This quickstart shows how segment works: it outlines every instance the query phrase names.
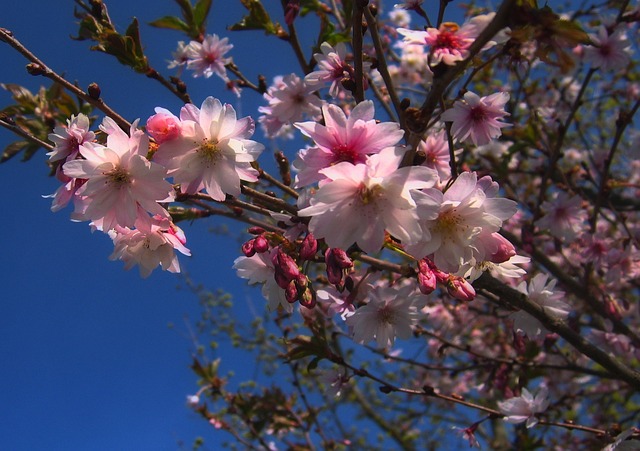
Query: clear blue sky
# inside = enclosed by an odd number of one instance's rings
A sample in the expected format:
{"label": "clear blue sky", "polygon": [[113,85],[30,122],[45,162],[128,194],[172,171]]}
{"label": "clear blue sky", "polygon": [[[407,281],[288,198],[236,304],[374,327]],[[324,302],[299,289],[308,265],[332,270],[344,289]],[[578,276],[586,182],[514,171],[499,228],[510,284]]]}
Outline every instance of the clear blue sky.
{"label": "clear blue sky", "polygon": [[[195,297],[182,288],[181,278],[156,270],[149,279],[141,280],[136,269],[124,272],[122,263],[106,260],[112,249],[111,240],[99,233],[91,234],[86,223],[70,223],[68,209],[54,214],[49,211],[50,200],[40,197],[56,190],[57,180],[47,177],[44,151],[25,164],[15,159],[0,167],[4,187],[2,249],[0,276],[3,292],[0,304],[0,450],[175,450],[181,441],[188,450],[195,436],[203,435],[210,450],[227,435],[219,435],[185,406],[185,396],[197,391],[196,377],[188,367],[193,346],[185,335],[184,316],[195,319],[200,311]],[[141,116],[143,123],[157,105],[177,112],[181,104],[158,84],[118,64],[111,56],[87,51],[90,43],[71,41],[68,36],[77,34],[72,1],[23,0],[3,3],[0,27],[7,28],[50,66],[85,87],[92,82],[99,82],[105,100],[131,121]],[[246,307],[246,298],[257,294],[246,290],[230,267],[238,252],[238,244],[206,233],[212,221],[183,226],[194,257],[180,260],[195,280],[213,289],[223,286],[233,292],[241,308]],[[178,13],[178,6],[169,0],[137,1],[107,0],[111,17],[123,29],[134,15],[142,22],[142,37],[152,64],[167,76],[166,61],[182,36],[173,31],[153,29],[145,24],[166,14]],[[214,13],[209,20],[209,30],[231,38],[236,47],[231,56],[255,80],[262,51],[256,43],[274,45],[276,53],[284,54],[285,45],[273,37],[266,42],[261,32],[231,34],[224,28],[243,15],[238,2],[214,1]],[[240,103],[225,91],[217,76],[207,80],[189,80],[190,92],[197,105],[208,95],[216,96],[240,109],[242,115],[256,115],[256,106],[263,103],[257,94],[247,92]],[[25,75],[25,60],[6,45],[0,43],[0,82],[22,84],[35,91],[46,80]],[[260,69],[269,81],[282,68],[272,62]],[[0,149],[16,139],[9,132],[0,128]],[[1,91],[0,106],[9,104],[9,95]],[[227,359],[226,371],[242,363]],[[176,329],[168,329],[168,323],[176,323]]]}

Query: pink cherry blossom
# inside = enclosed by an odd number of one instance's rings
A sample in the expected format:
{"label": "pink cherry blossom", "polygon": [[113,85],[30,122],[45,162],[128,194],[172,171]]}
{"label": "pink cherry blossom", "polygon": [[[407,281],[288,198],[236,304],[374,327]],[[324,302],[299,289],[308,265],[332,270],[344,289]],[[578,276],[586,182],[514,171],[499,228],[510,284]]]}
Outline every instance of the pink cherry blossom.
{"label": "pink cherry blossom", "polygon": [[[418,205],[419,213],[426,220],[422,221],[423,235],[419,242],[406,246],[407,250],[418,259],[433,253],[433,260],[438,268],[444,271],[455,273],[465,265],[471,264],[480,254],[482,243],[477,239],[482,232],[489,233],[498,231],[504,221],[510,218],[516,211],[516,203],[508,199],[495,197],[498,193],[498,186],[488,176],[478,180],[475,172],[463,172],[444,194],[438,189],[423,190],[414,196]],[[428,209],[430,213],[428,217],[419,210]],[[435,215],[431,214],[435,206]]]}
{"label": "pink cherry blossom", "polygon": [[277,77],[273,84],[263,96],[268,101],[269,105],[259,107],[258,110],[265,115],[260,118],[261,125],[263,125],[269,137],[279,136],[285,128],[282,127],[293,122],[302,120],[305,116],[315,118],[319,117],[323,101],[313,93],[316,89],[311,87],[302,79],[293,73],[283,77]]}
{"label": "pink cherry blossom", "polygon": [[167,173],[164,167],[146,159],[149,148],[147,135],[136,128],[137,121],[133,123],[129,135],[120,129],[111,118],[106,117],[100,128],[108,135],[106,146],[92,143],[84,143],[80,148],[80,153],[84,158],[67,162],[63,167],[64,174],[70,178],[88,179],[76,192],[76,196],[82,198],[81,202],[76,198],[76,211],[82,220],[92,220],[96,224],[100,223],[105,232],[117,226],[124,227],[133,227],[138,221],[148,221],[147,212],[164,217],[168,217],[168,213],[159,203],[173,200],[174,192],[173,187],[165,179]]}
{"label": "pink cherry blossom", "polygon": [[188,46],[184,41],[179,41],[176,51],[172,53],[173,59],[169,62],[168,67],[170,69],[177,67],[185,67],[189,59],[188,55],[189,51]]}
{"label": "pink cherry blossom", "polygon": [[[339,96],[345,89],[342,84],[342,80],[352,80],[355,74],[353,67],[346,62],[346,47],[344,43],[339,43],[334,47],[324,41],[320,46],[321,53],[314,54],[314,58],[317,63],[317,70],[310,73],[305,76],[305,82],[311,87],[316,90],[330,84],[329,95],[335,98]],[[364,73],[368,72],[370,64],[364,61]]]}
{"label": "pink cherry blossom", "polygon": [[309,230],[317,237],[323,237],[329,246],[346,249],[356,242],[364,251],[369,253],[378,251],[385,240],[385,230],[405,243],[417,242],[422,236],[412,192],[419,189],[433,186],[438,178],[434,170],[424,167],[406,167],[397,169],[402,156],[402,152],[397,152],[391,147],[377,154],[369,157],[365,164],[352,164],[344,161],[321,171],[328,179],[310,200],[310,206],[299,210],[299,216],[310,216]]}
{"label": "pink cherry blossom", "polygon": [[187,59],[187,68],[194,71],[194,77],[202,76],[208,78],[215,74],[225,81],[228,80],[225,66],[232,60],[223,56],[234,47],[228,43],[228,38],[224,38],[220,39],[216,34],[205,36],[203,42],[191,41],[186,48],[185,52]]}
{"label": "pink cherry blossom", "polygon": [[154,217],[149,228],[145,224],[136,230],[118,226],[108,232],[113,241],[115,249],[109,259],[114,260],[121,260],[125,262],[125,269],[131,269],[134,265],[139,265],[140,275],[144,278],[148,277],[158,265],[164,270],[174,273],[180,273],[180,267],[178,259],[175,253],[176,250],[185,255],[191,255],[189,249],[185,248],[186,239],[182,230],[165,218]]}
{"label": "pink cherry blossom", "polygon": [[[526,281],[521,282],[515,289],[527,295],[529,299],[539,305],[544,311],[548,315],[553,318],[562,319],[566,319],[571,311],[570,307],[564,300],[564,292],[555,290],[556,279],[548,280],[547,274],[539,273],[530,280],[528,285]],[[521,332],[531,339],[535,339],[547,331],[542,324],[534,317],[523,311],[519,311],[511,315],[514,322],[514,331]]]}
{"label": "pink cherry blossom", "polygon": [[407,339],[412,336],[412,329],[419,319],[419,314],[413,302],[418,302],[419,292],[416,292],[413,285],[401,287],[376,287],[368,293],[368,304],[357,309],[355,313],[346,319],[347,324],[353,332],[353,340],[358,343],[366,343],[375,339],[379,347],[383,348],[393,346],[396,338]]}
{"label": "pink cherry blossom", "polygon": [[255,127],[252,119],[248,117],[237,119],[235,111],[231,105],[222,105],[218,99],[207,97],[199,110],[194,104],[188,104],[183,107],[180,114],[181,124],[181,133],[179,137],[162,143],[154,155],[154,160],[166,166],[175,183],[179,183],[183,192],[193,194],[204,188],[214,200],[223,201],[227,194],[238,196],[240,192],[240,180],[253,182],[257,181],[257,171],[249,164],[254,161],[263,150],[264,146],[247,138],[252,136]]}
{"label": "pink cherry blossom", "polygon": [[424,154],[425,161],[421,165],[432,168],[437,170],[440,180],[443,181],[447,180],[451,177],[450,156],[449,147],[444,129],[440,131],[429,135],[425,140],[421,140],[418,146],[418,152]]}
{"label": "pink cherry blossom", "polygon": [[155,108],[156,114],[152,116],[147,120],[146,129],[147,133],[159,144],[177,138],[181,132],[181,125],[179,119],[169,111],[163,108],[158,107]]}
{"label": "pink cherry blossom", "polygon": [[481,98],[470,90],[464,96],[464,100],[455,102],[453,107],[442,114],[441,119],[446,122],[452,122],[451,132],[454,138],[459,142],[470,139],[475,146],[487,144],[501,135],[501,129],[510,125],[499,120],[510,114],[503,109],[509,98],[509,93],[502,92]]}
{"label": "pink cherry blossom", "polygon": [[[413,30],[401,28],[396,30],[403,36],[406,43],[430,46],[430,56],[429,65],[435,66],[441,63],[452,65],[467,58],[469,54],[469,47],[494,17],[496,13],[491,13],[474,17],[461,26],[451,22],[443,22],[439,28],[429,28],[425,31]],[[503,30],[484,46],[482,50],[486,50],[491,47],[507,40],[506,30]]]}
{"label": "pink cherry blossom", "polygon": [[598,29],[598,34],[588,34],[593,45],[584,47],[584,57],[586,61],[591,63],[592,67],[601,69],[605,71],[615,71],[624,69],[629,64],[631,49],[631,44],[623,30],[619,28],[610,34],[605,26],[601,25]]}
{"label": "pink cherry blossom", "polygon": [[88,117],[80,112],[77,116],[73,115],[67,121],[67,126],[56,126],[51,134],[48,135],[49,140],[54,143],[54,149],[48,153],[49,161],[54,162],[62,160],[73,160],[78,155],[80,146],[86,142],[92,142],[95,138],[95,134],[89,130],[90,123]]}
{"label": "pink cherry blossom", "polygon": [[578,195],[571,196],[567,192],[561,191],[556,194],[554,200],[542,202],[542,210],[547,213],[534,223],[542,230],[549,230],[554,237],[568,241],[572,241],[576,239],[583,228],[585,223],[585,212],[582,207],[582,198]]}
{"label": "pink cherry blossom", "polygon": [[352,164],[364,163],[368,155],[376,154],[384,149],[396,147],[404,135],[404,131],[400,129],[399,124],[392,122],[377,123],[374,118],[375,112],[373,102],[365,101],[360,103],[353,109],[348,117],[340,107],[329,104],[323,105],[322,109],[325,125],[313,121],[293,124],[304,134],[314,140],[315,146],[299,152],[298,157],[294,162],[294,168],[298,170],[296,178],[296,187],[305,186],[318,181],[326,177],[320,170],[341,162],[348,162]]}
{"label": "pink cherry blossom", "polygon": [[526,428],[534,427],[538,422],[536,415],[545,411],[549,407],[548,392],[546,385],[541,385],[536,393],[535,397],[525,388],[523,388],[521,396],[508,399],[504,401],[499,401],[498,406],[501,413],[505,415],[504,420],[507,422],[516,424],[521,423],[526,421]]}

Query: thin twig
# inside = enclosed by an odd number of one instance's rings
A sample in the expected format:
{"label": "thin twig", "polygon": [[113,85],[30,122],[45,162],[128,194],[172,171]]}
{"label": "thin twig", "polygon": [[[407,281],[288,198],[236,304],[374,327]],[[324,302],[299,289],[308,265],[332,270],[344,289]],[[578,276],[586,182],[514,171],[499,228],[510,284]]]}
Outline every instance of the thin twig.
{"label": "thin twig", "polygon": [[0,28],[0,40],[7,43],[21,54],[33,64],[29,66],[32,74],[41,75],[54,81],[70,92],[103,112],[114,120],[123,130],[127,130],[131,127],[131,123],[126,120],[107,105],[102,99],[93,97],[78,87],[68,81],[51,69],[18,41],[9,29]]}

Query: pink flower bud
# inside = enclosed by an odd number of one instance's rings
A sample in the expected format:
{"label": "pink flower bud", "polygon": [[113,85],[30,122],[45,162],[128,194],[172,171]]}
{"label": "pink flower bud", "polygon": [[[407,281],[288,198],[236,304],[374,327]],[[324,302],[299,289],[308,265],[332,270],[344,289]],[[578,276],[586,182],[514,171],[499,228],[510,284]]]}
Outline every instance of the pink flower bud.
{"label": "pink flower bud", "polygon": [[317,251],[318,247],[317,241],[314,237],[313,234],[309,233],[302,242],[300,249],[300,258],[304,260],[313,260]]}
{"label": "pink flower bud", "polygon": [[265,233],[265,229],[261,228],[263,227],[255,226],[253,226],[248,229],[248,231],[249,233],[255,235],[260,235],[264,233]]}
{"label": "pink flower bud", "polygon": [[181,132],[181,126],[178,118],[170,114],[162,113],[157,113],[149,118],[146,125],[147,131],[155,140],[159,144],[177,138]]}
{"label": "pink flower bud", "polygon": [[313,308],[316,304],[316,297],[314,292],[308,286],[300,293],[299,300],[300,304],[305,307],[309,309]]}
{"label": "pink flower bud", "polygon": [[466,302],[471,301],[475,298],[476,294],[475,290],[471,284],[467,280],[463,278],[458,276],[454,276],[450,275],[448,280],[446,284],[448,293],[455,298]]}
{"label": "pink flower bud", "polygon": [[288,1],[284,9],[285,15],[285,23],[290,26],[292,25],[299,12],[300,8],[300,0],[288,0]]}
{"label": "pink flower bud", "polygon": [[502,263],[507,261],[516,254],[514,246],[508,240],[498,233],[492,233],[491,236],[497,249],[490,257],[490,261],[494,263]]}
{"label": "pink flower bud", "polygon": [[295,282],[292,281],[286,286],[285,291],[285,297],[288,303],[295,303],[298,297],[298,291]]}
{"label": "pink flower bud", "polygon": [[243,254],[247,257],[252,257],[256,252],[254,244],[255,239],[250,239],[242,245],[242,250]]}
{"label": "pink flower bud", "polygon": [[324,259],[330,258],[340,269],[345,269],[353,267],[353,263],[344,250],[340,248],[332,248],[327,251],[328,258],[326,255]]}
{"label": "pink flower bud", "polygon": [[269,242],[264,236],[260,235],[255,237],[254,240],[254,246],[255,252],[259,253],[263,253],[268,251],[269,249]]}
{"label": "pink flower bud", "polygon": [[353,266],[353,262],[349,258],[344,250],[337,248],[329,248],[325,254],[325,260],[328,280],[340,290],[344,288],[343,280],[345,271],[344,270]]}
{"label": "pink flower bud", "polygon": [[429,266],[425,259],[423,259],[418,262],[418,283],[420,291],[424,294],[429,294],[435,290],[437,285],[437,280],[436,276],[434,272]]}
{"label": "pink flower bud", "polygon": [[276,273],[281,272],[289,281],[298,277],[300,270],[297,264],[293,258],[287,254],[280,248],[277,249],[279,250],[272,255],[272,262],[274,266]]}

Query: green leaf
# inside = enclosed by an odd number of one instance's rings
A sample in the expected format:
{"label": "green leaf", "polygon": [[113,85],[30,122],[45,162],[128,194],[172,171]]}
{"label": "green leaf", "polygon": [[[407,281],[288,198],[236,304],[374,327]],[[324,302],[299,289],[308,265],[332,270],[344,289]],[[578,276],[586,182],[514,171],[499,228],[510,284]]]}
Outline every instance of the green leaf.
{"label": "green leaf", "polygon": [[185,32],[189,33],[189,27],[184,21],[177,17],[173,16],[166,16],[149,23],[149,25],[159,28],[171,29]]}
{"label": "green leaf", "polygon": [[26,149],[29,143],[25,141],[18,141],[11,143],[6,147],[5,147],[4,151],[0,157],[0,163],[3,163],[11,159],[20,152],[24,149]]}
{"label": "green leaf", "polygon": [[279,24],[274,24],[271,19],[260,0],[241,0],[242,3],[249,12],[241,21],[227,28],[232,31],[247,30],[263,30],[268,34],[277,34],[281,27]]}
{"label": "green leaf", "polygon": [[191,0],[175,0],[176,2],[180,7],[182,11],[183,16],[187,24],[188,23],[193,23],[194,13],[193,7],[190,1]]}
{"label": "green leaf", "polygon": [[193,19],[194,25],[199,31],[204,31],[204,26],[212,4],[212,0],[199,0],[196,4],[193,13]]}

